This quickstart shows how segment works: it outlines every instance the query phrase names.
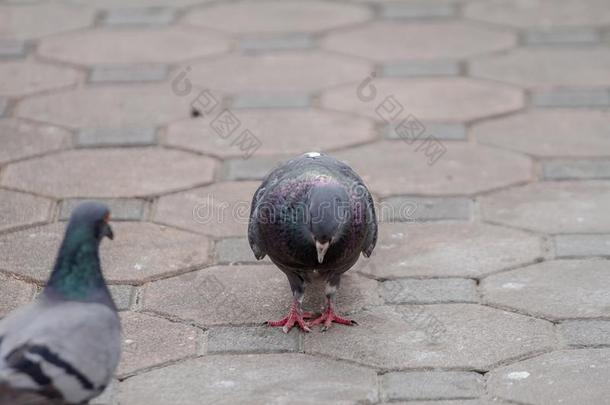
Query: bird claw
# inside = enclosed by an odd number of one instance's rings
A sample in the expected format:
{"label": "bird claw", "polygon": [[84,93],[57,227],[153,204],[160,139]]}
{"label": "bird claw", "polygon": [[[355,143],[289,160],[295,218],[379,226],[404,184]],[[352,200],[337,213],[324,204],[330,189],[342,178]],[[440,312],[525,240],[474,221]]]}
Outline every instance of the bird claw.
{"label": "bird claw", "polygon": [[310,326],[314,326],[319,324],[323,324],[321,331],[324,332],[329,329],[333,322],[349,326],[358,325],[357,322],[340,316],[335,313],[331,306],[329,307],[317,318],[307,324]]}
{"label": "bird claw", "polygon": [[275,327],[281,326],[283,333],[287,333],[291,330],[293,326],[297,325],[300,329],[307,333],[311,331],[311,330],[303,318],[312,318],[313,316],[311,313],[306,311],[302,312],[298,311],[294,306],[292,306],[287,316],[277,321],[268,321],[264,323],[268,326]]}

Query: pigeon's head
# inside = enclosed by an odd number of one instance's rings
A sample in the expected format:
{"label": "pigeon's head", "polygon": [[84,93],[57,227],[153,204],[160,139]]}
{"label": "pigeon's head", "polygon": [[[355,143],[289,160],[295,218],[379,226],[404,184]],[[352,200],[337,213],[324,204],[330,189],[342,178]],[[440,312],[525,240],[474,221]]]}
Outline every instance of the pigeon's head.
{"label": "pigeon's head", "polygon": [[99,243],[105,236],[112,240],[114,236],[111,226],[109,225],[110,215],[110,210],[105,204],[91,201],[79,204],[73,211],[71,215],[68,230],[78,230],[88,236],[94,237]]}
{"label": "pigeon's head", "polygon": [[346,226],[350,212],[350,204],[349,197],[346,191],[342,186],[335,184],[319,184],[312,188],[309,197],[309,228],[312,239],[316,247],[318,262],[322,263],[325,255],[332,244],[339,240]]}

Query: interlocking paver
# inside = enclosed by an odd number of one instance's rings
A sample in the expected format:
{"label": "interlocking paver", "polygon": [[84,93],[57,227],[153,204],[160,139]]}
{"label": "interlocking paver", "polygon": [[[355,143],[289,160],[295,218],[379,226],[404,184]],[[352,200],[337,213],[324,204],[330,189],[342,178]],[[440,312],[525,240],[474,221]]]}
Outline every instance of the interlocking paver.
{"label": "interlocking paver", "polygon": [[[466,129],[464,123],[440,122],[426,122],[422,124],[424,128],[425,134],[433,136],[437,139],[442,140],[466,140]],[[386,127],[385,134],[386,138],[391,139],[405,139],[405,135],[399,132],[397,134],[395,125],[390,124]]]}
{"label": "interlocking paver", "polygon": [[13,58],[22,57],[26,55],[27,50],[27,46],[25,41],[15,40],[8,40],[0,39],[0,58]]}
{"label": "interlocking paver", "polygon": [[458,142],[444,142],[445,152],[431,164],[431,158],[419,140],[410,145],[406,142],[390,141],[383,141],[374,144],[354,148],[337,153],[336,156],[351,165],[363,178],[372,191],[384,196],[403,194],[443,195],[452,194],[471,194],[526,181],[531,178],[531,163],[529,159],[519,155],[481,146]]}
{"label": "interlocking paver", "polygon": [[371,14],[367,8],[354,5],[331,3],[315,0],[304,2],[290,0],[279,2],[267,0],[262,0],[255,3],[243,2],[219,4],[196,11],[191,12],[184,20],[188,23],[233,33],[288,32],[314,32],[357,23],[367,20]]}
{"label": "interlocking paver", "polygon": [[[389,121],[397,125],[410,114],[414,116],[420,121],[467,121],[488,116],[519,110],[523,105],[523,95],[520,90],[500,84],[479,81],[467,78],[402,79],[393,79],[387,78],[374,80],[368,85],[363,82],[370,76],[362,75],[360,83],[344,86],[322,93],[321,103],[324,107],[361,114],[380,120]],[[402,113],[396,118],[390,112],[395,104],[398,111],[402,105]],[[381,116],[376,112],[379,108]],[[377,90],[372,90],[371,85]],[[366,102],[369,97],[373,98]]]}
{"label": "interlocking paver", "polygon": [[446,18],[455,16],[457,11],[456,7],[449,2],[413,2],[410,4],[395,2],[388,2],[381,5],[380,15],[382,18],[391,19],[413,19],[417,20],[428,19]]}
{"label": "interlocking paver", "polygon": [[2,119],[0,122],[0,144],[2,144],[2,148],[0,148],[0,165],[13,161],[50,152],[70,146],[70,134],[67,130],[48,125],[38,124],[15,119]]}
{"label": "interlocking paver", "polygon": [[524,36],[524,42],[528,45],[539,45],[543,46],[550,45],[567,45],[590,44],[594,44],[600,42],[600,35],[596,30],[589,28],[574,28],[570,29],[535,30],[527,31]]}
{"label": "interlocking paver", "polygon": [[484,384],[483,377],[479,374],[472,372],[455,371],[451,372],[419,371],[421,372],[394,372],[383,375],[381,384],[386,398],[390,400],[398,400],[460,398],[473,398],[478,397],[484,393]]}
{"label": "interlocking paver", "polygon": [[[31,160],[10,164],[5,170],[1,181],[2,185],[59,197],[138,197],[168,192],[195,186],[213,179],[214,161],[208,158],[192,155],[185,152],[152,148],[117,149],[84,150],[70,151]],[[103,175],[97,170],[101,167],[113,168],[113,176]],[[171,166],[171,170],[165,169]]]}
{"label": "interlocking paver", "polygon": [[[221,264],[247,263],[258,262],[254,255],[246,238],[229,238],[227,239],[223,239],[217,242],[215,246],[216,257],[216,261]],[[268,256],[263,261],[269,262]]]}
{"label": "interlocking paver", "polygon": [[595,260],[561,260],[540,263],[523,268],[489,276],[482,281],[481,288],[484,299],[488,302],[506,307],[515,308],[527,313],[531,313],[553,319],[570,318],[590,318],[606,316],[610,304],[610,292],[604,287],[610,280],[610,274],[607,270],[607,265],[603,261]]}
{"label": "interlocking paver", "polygon": [[0,273],[0,317],[3,317],[18,307],[31,301],[34,295],[35,288],[33,284],[29,284],[6,275]]}
{"label": "interlocking paver", "polygon": [[[189,321],[193,321],[206,326],[245,324],[259,324],[268,320],[283,317],[291,298],[290,289],[285,275],[273,265],[241,265],[237,266],[218,266],[155,282],[147,286],[144,294],[143,309],[171,315]],[[352,272],[345,275],[342,279],[342,284],[337,296],[337,306],[347,313],[371,305],[378,305],[382,302],[377,292],[376,282],[357,275]],[[313,311],[319,310],[324,302],[324,290],[321,283],[316,283],[306,290],[304,306]]]}
{"label": "interlocking paver", "polygon": [[385,369],[425,367],[462,368],[486,370],[498,362],[533,352],[551,348],[554,344],[554,332],[552,323],[473,304],[440,304],[420,306],[377,307],[351,315],[360,323],[358,328],[332,328],[323,334],[314,333],[306,335],[304,339],[305,352],[336,356],[340,358]]}
{"label": "interlocking paver", "polygon": [[8,99],[6,98],[0,97],[0,118],[2,118],[8,115],[8,110],[7,112],[9,106],[8,103]]}
{"label": "interlocking paver", "polygon": [[151,25],[169,25],[175,18],[175,10],[168,8],[143,8],[139,9],[135,8],[119,9],[112,9],[107,12],[102,19],[102,24],[111,26],[140,25],[150,26]]}
{"label": "interlocking paver", "polygon": [[289,157],[252,157],[249,159],[231,159],[224,161],[221,169],[219,175],[222,180],[261,180],[280,162],[289,159]]}
{"label": "interlocking paver", "polygon": [[299,334],[294,332],[286,336],[279,328],[270,328],[265,325],[260,325],[255,327],[214,327],[209,330],[207,336],[206,348],[208,353],[236,353],[259,352],[274,352],[297,351],[299,346]]}
{"label": "interlocking paver", "polygon": [[380,229],[379,242],[372,258],[357,265],[358,270],[372,276],[386,278],[413,277],[462,277],[477,278],[489,273],[531,262],[540,258],[543,253],[540,239],[524,232],[500,227],[478,224],[460,223],[446,224],[429,223],[425,224],[381,224]]}
{"label": "interlocking paver", "polygon": [[542,169],[542,174],[544,179],[553,180],[595,179],[610,179],[610,161],[606,160],[552,160],[543,162]]}
{"label": "interlocking paver", "polygon": [[584,107],[595,108],[610,107],[610,94],[608,90],[603,88],[556,88],[554,89],[544,89],[536,90],[531,92],[531,103],[534,107],[553,108],[579,108]]}
{"label": "interlocking paver", "polygon": [[114,301],[119,311],[124,311],[128,310],[131,306],[134,294],[134,287],[130,285],[109,285],[109,290]]}
{"label": "interlocking paver", "polygon": [[384,199],[377,210],[378,217],[383,221],[391,222],[414,221],[453,220],[467,220],[471,217],[473,201],[471,199],[462,197],[451,197],[429,198],[409,196],[405,197],[395,197]]}
{"label": "interlocking paver", "polygon": [[557,257],[576,257],[599,256],[610,256],[610,234],[595,234],[591,235],[581,234],[572,234],[570,235],[556,235],[554,239],[555,245],[555,249]]}
{"label": "interlocking paver", "polygon": [[555,233],[610,232],[610,216],[606,215],[606,208],[610,202],[610,183],[602,181],[562,181],[560,182],[541,182],[497,192],[485,197],[481,198],[481,208],[484,218],[493,222],[548,233]]}
{"label": "interlocking paver", "polygon": [[[112,220],[134,221],[138,221],[143,219],[147,205],[145,201],[140,199],[107,199],[103,201],[110,208],[112,215]],[[67,199],[62,201],[60,206],[59,219],[62,220],[68,220],[73,209],[79,204],[87,199]]]}
{"label": "interlocking paver", "polygon": [[347,403],[366,402],[373,402],[377,400],[377,383],[376,374],[373,370],[332,360],[317,358],[301,354],[268,354],[264,355],[234,355],[212,356],[187,361],[147,373],[128,379],[120,385],[119,402],[135,405],[157,403],[179,403],[183,405],[210,403],[227,405],[246,402],[260,404],[276,401],[291,401],[297,398],[307,398],[307,402],[318,403],[334,403],[338,397]]}
{"label": "interlocking paver", "polygon": [[[116,237],[114,241],[102,243],[100,255],[103,259],[104,273],[107,280],[111,282],[121,282],[140,283],[155,278],[172,274],[192,268],[204,266],[208,261],[208,241],[205,237],[148,223],[116,222],[112,224]],[[56,223],[44,226],[0,236],[0,252],[6,259],[0,264],[0,268],[41,281],[46,280],[53,267],[56,254],[64,234],[65,223]]]}
{"label": "interlocking paver", "polygon": [[576,347],[589,346],[606,346],[610,345],[610,321],[604,320],[574,320],[572,321],[565,321],[558,325],[559,332],[567,345]]}
{"label": "interlocking paver", "polygon": [[166,80],[168,72],[167,66],[163,65],[136,65],[114,66],[101,65],[93,67],[88,79],[90,83],[127,83],[150,82],[157,82]]}
{"label": "interlocking paver", "polygon": [[398,22],[375,22],[362,27],[330,34],[322,43],[324,48],[380,61],[394,61],[404,59],[459,59],[478,54],[495,51],[512,47],[516,42],[516,37],[512,33],[502,30],[493,30],[476,25],[462,22],[444,22],[440,23],[432,22],[405,24]]}
{"label": "interlocking paver", "polygon": [[0,231],[4,231],[13,228],[43,222],[50,218],[53,205],[52,201],[45,198],[35,196],[28,194],[12,191],[0,189]]}
{"label": "interlocking paver", "polygon": [[556,351],[491,371],[488,383],[488,389],[492,395],[496,395],[505,399],[522,403],[532,403],[599,404],[604,403],[610,395],[610,387],[606,383],[610,377],[610,349],[591,349],[583,350]]}
{"label": "interlocking paver", "polygon": [[573,110],[536,110],[475,124],[471,130],[471,134],[476,138],[478,142],[542,157],[585,157],[610,156],[610,130],[607,124],[610,114],[601,111]]}
{"label": "interlocking paver", "polygon": [[382,77],[407,77],[430,76],[458,76],[460,73],[460,65],[458,62],[450,60],[445,61],[445,60],[438,61],[434,60],[430,61],[426,61],[416,60],[417,61],[399,62],[391,62],[383,64],[381,71]]}
{"label": "interlocking paver", "polygon": [[199,333],[196,328],[141,313],[126,312],[121,314],[123,346],[121,362],[117,371],[118,376],[130,374],[138,370],[173,361],[197,354],[199,343]]}
{"label": "interlocking paver", "polygon": [[15,97],[27,95],[48,90],[63,88],[74,85],[78,82],[82,75],[78,72],[72,69],[27,61],[7,61],[0,64],[0,77],[9,78],[11,80],[4,80],[0,82],[0,95],[8,97]]}
{"label": "interlocking paver", "polygon": [[77,146],[86,148],[97,147],[120,146],[149,146],[155,144],[157,137],[157,129],[153,127],[129,127],[113,128],[103,127],[101,128],[85,128],[79,131],[76,141]]}
{"label": "interlocking paver", "polygon": [[265,35],[251,36],[244,38],[240,41],[240,50],[248,52],[259,52],[285,50],[300,50],[312,48],[314,47],[314,41],[311,35],[303,34],[290,34],[288,35]]}
{"label": "interlocking paver", "polygon": [[306,93],[249,93],[239,94],[233,97],[232,100],[231,107],[235,109],[246,109],[250,108],[254,109],[259,108],[308,108],[311,104],[311,96]]}
{"label": "interlocking paver", "polygon": [[[255,151],[255,156],[288,154],[295,155],[311,151],[324,151],[366,142],[374,139],[375,135],[372,122],[369,120],[344,114],[308,109],[281,110],[273,109],[259,109],[235,112],[243,127],[248,129],[259,139],[261,146]],[[222,157],[239,157],[243,152],[228,139],[224,139],[217,134],[212,127],[201,121],[195,120],[183,120],[169,126],[166,140],[167,144],[181,147]]]}
{"label": "interlocking paver", "polygon": [[91,9],[86,7],[76,7],[58,4],[54,2],[52,3],[33,5],[22,5],[24,4],[10,5],[6,4],[0,5],[0,38],[7,39],[16,39],[20,40],[37,38],[65,31],[73,30],[81,28],[85,28],[93,24],[95,12]]}
{"label": "interlocking paver", "polygon": [[131,8],[169,7],[179,8],[196,4],[204,4],[212,0],[129,0],[128,2],[124,0],[63,0],[68,4],[84,5],[101,9],[124,9],[127,5]]}
{"label": "interlocking paver", "polygon": [[386,281],[382,285],[382,295],[388,304],[420,303],[418,304],[437,303],[466,302],[475,302],[478,300],[476,290],[476,284],[475,280],[454,278],[442,278],[438,279],[419,280],[417,279],[403,279]]}

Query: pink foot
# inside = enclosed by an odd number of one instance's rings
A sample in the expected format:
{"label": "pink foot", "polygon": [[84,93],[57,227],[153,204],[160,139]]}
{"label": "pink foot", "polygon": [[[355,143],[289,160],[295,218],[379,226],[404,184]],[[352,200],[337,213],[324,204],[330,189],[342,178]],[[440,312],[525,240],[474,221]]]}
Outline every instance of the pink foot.
{"label": "pink foot", "polygon": [[277,321],[268,321],[265,323],[269,326],[275,327],[282,326],[282,331],[287,334],[292,328],[296,324],[299,328],[305,332],[310,332],[311,330],[307,325],[303,318],[311,318],[312,314],[308,312],[304,312],[299,309],[300,305],[296,300],[291,306],[289,312],[287,316]]}
{"label": "pink foot", "polygon": [[355,321],[341,317],[336,314],[332,308],[332,306],[328,306],[326,310],[317,318],[308,324],[310,326],[314,326],[319,324],[323,324],[322,331],[326,331],[332,324],[334,322],[345,325],[353,326],[351,325],[358,325]]}

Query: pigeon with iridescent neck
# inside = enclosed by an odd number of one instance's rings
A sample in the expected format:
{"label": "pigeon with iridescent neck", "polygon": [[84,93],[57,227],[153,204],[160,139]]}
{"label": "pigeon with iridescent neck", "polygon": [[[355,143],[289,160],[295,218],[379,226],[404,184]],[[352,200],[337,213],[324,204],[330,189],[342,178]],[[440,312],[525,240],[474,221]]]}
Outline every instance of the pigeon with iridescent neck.
{"label": "pigeon with iridescent neck", "polygon": [[83,404],[101,393],[110,381],[119,362],[121,346],[121,327],[116,307],[111,297],[101,270],[99,255],[99,245],[104,237],[114,238],[109,222],[110,212],[104,204],[87,202],[81,204],[73,211],[50,278],[39,298],[34,302],[11,313],[0,322],[0,404]]}
{"label": "pigeon with iridescent neck", "polygon": [[[257,259],[262,259],[267,255],[287,276],[293,295],[293,300],[288,315],[281,320],[266,322],[271,326],[281,326],[286,333],[295,325],[308,332],[311,326],[322,324],[325,331],[333,322],[353,326],[354,321],[336,315],[334,299],[342,275],[354,265],[362,252],[367,258],[373,252],[377,238],[377,224],[373,199],[360,177],[346,164],[330,156],[311,151],[281,165],[267,175],[253,197],[248,230],[249,243]],[[320,316],[308,322],[304,319],[314,317],[309,313],[302,310],[305,283],[310,281],[314,271],[323,277],[326,283],[326,307]]]}

